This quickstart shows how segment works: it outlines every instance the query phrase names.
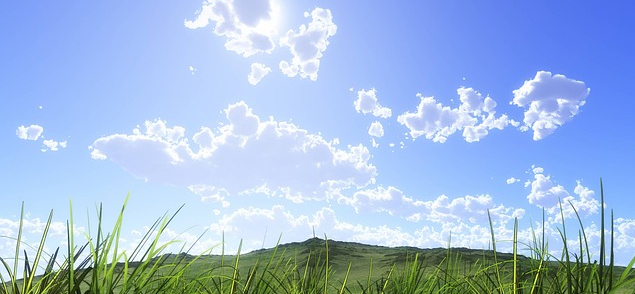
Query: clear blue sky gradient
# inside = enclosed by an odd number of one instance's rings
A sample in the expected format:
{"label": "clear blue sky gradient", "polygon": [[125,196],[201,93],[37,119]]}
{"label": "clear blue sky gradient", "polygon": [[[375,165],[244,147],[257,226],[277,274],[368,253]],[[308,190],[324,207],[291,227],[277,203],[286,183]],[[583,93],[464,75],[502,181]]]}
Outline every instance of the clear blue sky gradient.
{"label": "clear blue sky gradient", "polygon": [[[227,49],[228,37],[214,33],[215,21],[194,30],[185,25],[204,14],[203,6],[218,2],[250,14],[236,17],[243,29],[255,15],[267,15],[255,1],[213,0],[206,4],[199,1],[109,1],[72,3],[68,1],[7,1],[0,3],[0,139],[0,179],[0,235],[15,234],[21,204],[24,200],[29,221],[44,220],[52,208],[60,225],[68,218],[70,198],[80,226],[87,226],[86,213],[94,217],[95,204],[103,203],[110,222],[128,193],[132,194],[126,216],[126,244],[133,246],[135,236],[160,215],[186,205],[171,227],[186,241],[208,229],[203,244],[219,244],[223,230],[230,245],[243,238],[249,250],[274,245],[280,232],[283,242],[302,241],[316,233],[330,238],[384,245],[445,246],[451,233],[454,244],[482,249],[487,209],[497,212],[497,230],[505,239],[518,216],[521,230],[528,230],[556,198],[570,196],[579,204],[592,242],[598,244],[600,178],[604,179],[607,208],[615,211],[619,263],[626,264],[635,254],[635,221],[632,180],[635,176],[635,133],[633,129],[635,51],[633,5],[627,1],[526,1],[522,2],[432,1],[311,1],[273,0],[276,34],[269,35],[275,47],[246,56]],[[200,151],[194,135],[207,126],[218,139],[248,125],[250,115],[229,122],[227,116],[245,106],[259,119],[261,129],[267,121],[291,123],[320,146],[329,146],[325,165],[333,164],[333,170],[305,170],[297,167],[315,167],[314,157],[273,140],[267,153],[262,149],[269,141],[246,136],[244,140],[263,143],[253,148],[227,147],[209,159],[193,160],[192,166],[182,167],[163,158],[169,152],[157,147],[158,137],[147,137],[144,122],[165,122],[168,128],[179,126],[193,153]],[[461,127],[441,142],[415,135],[399,117],[415,113],[423,97],[433,97],[440,109],[465,109],[456,91],[469,88],[496,101],[494,118],[505,114],[509,120],[502,130],[494,128],[474,142],[467,142]],[[531,126],[522,132],[525,107],[514,104],[515,92],[542,71],[565,77],[535,94],[536,101],[551,99],[546,108],[569,100],[567,87],[577,83],[590,90],[575,113],[551,133],[537,140]],[[316,58],[320,66],[313,71],[316,78],[284,75],[279,66],[281,61],[293,62],[293,52],[280,41],[290,29],[299,34],[312,20],[311,12],[329,11],[332,32],[322,39],[324,47]],[[378,104],[391,110],[391,117],[380,117],[355,108],[359,93],[373,89]],[[193,192],[191,184],[202,184],[228,190],[218,202]],[[260,63],[271,69],[254,85],[247,81],[252,63]],[[368,152],[359,162],[335,164],[335,155],[353,157],[352,145]],[[19,138],[19,127],[39,126],[44,130],[34,141]],[[547,213],[551,242],[557,244],[558,213]],[[384,136],[372,137],[367,131],[375,120],[383,126]],[[272,189],[262,190],[235,176],[243,174]],[[11,241],[0,239],[0,255],[12,255]],[[299,55],[316,43],[299,43],[294,47]],[[44,145],[45,139],[67,144],[54,150]],[[28,242],[37,242],[37,222],[28,233]],[[340,191],[326,188],[327,180],[340,180]],[[57,247],[66,237],[56,234],[48,247]],[[429,112],[422,114],[438,125],[444,125]],[[471,115],[480,122],[486,110]],[[360,170],[361,166],[376,168],[375,173]],[[118,133],[124,139],[107,141]],[[150,140],[142,145],[132,137]],[[214,165],[231,169],[225,173]],[[104,153],[101,160],[94,151]]]}

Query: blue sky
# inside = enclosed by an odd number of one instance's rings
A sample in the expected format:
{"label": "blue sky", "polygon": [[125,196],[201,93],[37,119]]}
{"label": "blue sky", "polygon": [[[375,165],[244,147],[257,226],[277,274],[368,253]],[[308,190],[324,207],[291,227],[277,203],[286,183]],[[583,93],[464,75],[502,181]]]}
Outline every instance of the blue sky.
{"label": "blue sky", "polygon": [[[2,77],[0,81],[1,178],[0,235],[14,236],[22,200],[26,203],[27,242],[34,244],[49,212],[53,208],[55,225],[47,248],[54,249],[65,239],[65,223],[72,198],[78,229],[87,228],[87,214],[94,218],[94,206],[102,202],[111,223],[127,194],[131,193],[122,243],[130,247],[156,218],[185,204],[166,237],[191,242],[208,228],[196,251],[220,243],[223,233],[230,248],[243,239],[247,250],[274,245],[281,233],[283,242],[302,241],[316,234],[334,239],[392,246],[443,247],[452,235],[452,245],[486,249],[489,240],[486,210],[490,210],[499,239],[510,239],[514,217],[519,219],[521,240],[526,241],[546,210],[546,229],[554,251],[559,248],[557,199],[575,203],[592,244],[599,244],[599,178],[604,179],[607,209],[615,209],[617,263],[626,264],[635,254],[635,216],[629,208],[633,205],[631,180],[635,173],[635,140],[631,121],[634,42],[629,34],[635,26],[629,3],[550,1],[479,3],[472,1],[370,1],[213,0],[157,2],[144,1],[1,3],[0,16]],[[15,245],[8,239],[0,241],[1,256],[11,255]],[[565,204],[565,221],[576,224],[572,210]],[[511,243],[500,243],[499,248],[509,250]]]}

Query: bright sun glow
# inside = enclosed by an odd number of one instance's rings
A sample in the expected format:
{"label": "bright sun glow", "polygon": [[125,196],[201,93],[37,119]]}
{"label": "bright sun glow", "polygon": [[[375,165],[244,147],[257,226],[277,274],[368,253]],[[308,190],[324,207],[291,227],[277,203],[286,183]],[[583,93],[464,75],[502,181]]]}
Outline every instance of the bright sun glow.
{"label": "bright sun glow", "polygon": [[275,1],[270,1],[271,8],[270,19],[260,21],[254,30],[259,33],[270,35],[274,35],[278,33],[281,25],[283,21],[282,19],[281,6]]}

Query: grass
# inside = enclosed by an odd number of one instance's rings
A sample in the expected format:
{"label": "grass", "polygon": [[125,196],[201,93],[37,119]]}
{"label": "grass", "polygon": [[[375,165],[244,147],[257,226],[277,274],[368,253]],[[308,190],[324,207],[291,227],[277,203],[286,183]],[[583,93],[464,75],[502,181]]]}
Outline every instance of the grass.
{"label": "grass", "polygon": [[[103,213],[101,205],[97,210],[97,223],[93,231],[91,225],[85,235],[87,242],[80,247],[76,247],[72,206],[67,228],[67,247],[64,254],[58,249],[50,256],[43,250],[54,213],[50,214],[38,246],[32,259],[27,254],[22,239],[24,204],[22,208],[17,237],[8,237],[16,242],[15,255],[9,259],[0,257],[0,266],[9,275],[6,280],[0,275],[0,294],[55,293],[81,294],[150,293],[196,293],[259,294],[360,293],[369,294],[392,293],[559,293],[635,293],[635,276],[631,271],[635,261],[635,256],[626,268],[614,265],[614,249],[613,212],[611,212],[610,236],[605,238],[604,208],[601,212],[601,231],[599,261],[592,262],[588,241],[580,216],[571,203],[560,203],[561,226],[558,231],[562,240],[560,257],[550,254],[550,246],[546,239],[544,225],[541,232],[533,231],[532,244],[521,244],[518,239],[518,220],[514,221],[512,253],[501,253],[496,251],[497,241],[490,217],[491,250],[474,250],[462,248],[450,248],[424,249],[409,247],[390,248],[315,238],[299,243],[279,244],[273,248],[258,250],[242,255],[240,247],[235,255],[226,254],[221,242],[221,255],[211,255],[212,247],[202,254],[190,256],[189,249],[184,247],[176,254],[164,253],[165,249],[176,242],[160,243],[160,236],[180,210],[171,215],[164,215],[154,222],[137,247],[130,252],[119,249],[123,218],[128,198],[126,198],[112,229],[106,233],[102,221]],[[562,205],[571,205],[578,220],[577,248],[570,248]],[[527,247],[529,257],[518,254],[519,246]],[[601,204],[604,204],[604,191],[600,181]]]}

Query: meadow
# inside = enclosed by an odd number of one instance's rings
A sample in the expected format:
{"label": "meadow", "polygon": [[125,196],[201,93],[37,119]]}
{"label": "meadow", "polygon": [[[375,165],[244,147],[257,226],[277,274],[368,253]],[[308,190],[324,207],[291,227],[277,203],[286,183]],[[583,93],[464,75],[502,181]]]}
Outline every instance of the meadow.
{"label": "meadow", "polygon": [[[176,241],[165,243],[159,241],[162,233],[178,213],[163,216],[155,221],[134,251],[124,251],[119,246],[127,198],[115,223],[108,232],[102,222],[103,210],[98,208],[96,228],[85,243],[76,246],[72,209],[67,225],[67,246],[52,253],[43,252],[52,218],[52,211],[34,256],[30,256],[23,250],[22,221],[17,236],[2,236],[16,241],[15,255],[11,257],[0,257],[1,266],[8,275],[0,281],[0,294],[54,293],[95,294],[136,293],[206,293],[253,294],[348,293],[378,294],[383,293],[617,293],[635,293],[635,274],[631,270],[635,262],[635,256],[625,268],[614,264],[613,217],[611,212],[609,227],[605,227],[604,209],[601,210],[601,233],[600,252],[592,253],[579,216],[578,239],[579,247],[570,248],[567,242],[567,230],[564,221],[559,229],[562,240],[559,257],[549,253],[553,247],[545,238],[545,232],[537,231],[531,244],[522,244],[517,240],[518,219],[514,223],[513,253],[497,252],[496,247],[499,242],[496,238],[490,217],[491,251],[452,247],[428,249],[409,247],[386,247],[323,239],[315,237],[304,242],[281,244],[269,249],[262,249],[243,254],[239,251],[232,254],[225,252],[223,243],[201,254],[191,255],[184,244],[177,253],[164,252]],[[220,249],[221,255],[209,254],[215,249]],[[605,202],[601,185],[601,203]],[[519,250],[530,253],[522,256]],[[25,216],[22,208],[21,222]]]}

